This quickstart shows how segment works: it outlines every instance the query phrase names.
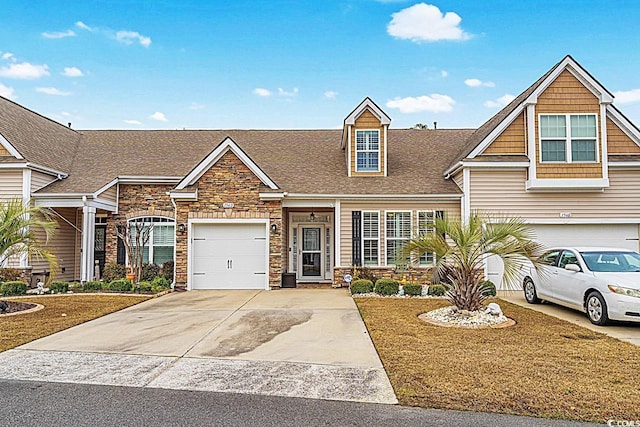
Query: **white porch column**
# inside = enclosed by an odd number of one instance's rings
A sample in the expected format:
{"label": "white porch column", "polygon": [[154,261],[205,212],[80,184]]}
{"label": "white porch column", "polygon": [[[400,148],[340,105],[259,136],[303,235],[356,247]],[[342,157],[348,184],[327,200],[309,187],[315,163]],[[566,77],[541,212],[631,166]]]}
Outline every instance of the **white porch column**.
{"label": "white porch column", "polygon": [[85,282],[93,280],[95,266],[94,265],[94,250],[95,228],[95,219],[96,209],[95,207],[83,206],[83,221],[82,234],[81,257],[81,281]]}

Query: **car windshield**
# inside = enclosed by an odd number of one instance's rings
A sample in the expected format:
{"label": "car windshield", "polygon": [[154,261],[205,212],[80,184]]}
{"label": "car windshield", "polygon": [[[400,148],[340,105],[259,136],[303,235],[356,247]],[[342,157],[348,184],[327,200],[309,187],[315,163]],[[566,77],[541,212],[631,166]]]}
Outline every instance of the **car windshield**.
{"label": "car windshield", "polygon": [[589,270],[596,272],[640,272],[640,254],[635,252],[607,251],[587,251],[583,252],[580,252]]}

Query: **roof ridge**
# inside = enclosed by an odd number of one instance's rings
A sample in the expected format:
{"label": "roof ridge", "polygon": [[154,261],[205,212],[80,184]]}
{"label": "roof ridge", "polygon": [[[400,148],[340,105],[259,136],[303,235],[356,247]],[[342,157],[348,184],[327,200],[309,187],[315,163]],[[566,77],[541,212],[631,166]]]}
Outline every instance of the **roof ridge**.
{"label": "roof ridge", "polygon": [[31,109],[24,106],[10,99],[0,95],[0,99],[12,104],[28,112],[46,120],[58,126],[67,131],[70,131],[76,134],[79,134],[79,132],[72,128],[64,125]]}

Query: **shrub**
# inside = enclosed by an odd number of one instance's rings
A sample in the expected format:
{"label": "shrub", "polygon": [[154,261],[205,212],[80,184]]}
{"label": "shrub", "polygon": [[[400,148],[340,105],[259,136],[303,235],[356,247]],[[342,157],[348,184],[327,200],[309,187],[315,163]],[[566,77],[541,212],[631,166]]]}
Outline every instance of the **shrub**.
{"label": "shrub", "polygon": [[444,296],[446,292],[446,290],[445,286],[438,284],[434,284],[436,285],[430,285],[428,288],[428,295],[437,296]]}
{"label": "shrub", "polygon": [[10,268],[0,268],[0,282],[4,282],[17,281],[21,278],[22,272],[20,269]]}
{"label": "shrub", "polygon": [[360,266],[362,267],[357,267],[356,271],[355,269],[356,274],[354,275],[354,279],[364,279],[369,280],[373,283],[375,283],[378,279],[375,275],[371,269],[365,266]]}
{"label": "shrub", "polygon": [[21,281],[9,281],[3,282],[0,286],[0,290],[3,296],[8,296],[21,295],[25,294],[27,290],[27,284]]}
{"label": "shrub", "polygon": [[137,290],[140,292],[152,292],[153,288],[153,286],[152,282],[146,281],[141,281],[138,286]]}
{"label": "shrub", "polygon": [[142,269],[142,271],[140,279],[142,281],[151,281],[159,275],[160,270],[160,266],[157,265],[152,263],[147,263],[149,264],[143,264]]}
{"label": "shrub", "polygon": [[420,296],[422,292],[422,285],[418,284],[410,283],[408,283],[403,286],[403,288],[405,295],[418,296]]}
{"label": "shrub", "polygon": [[496,287],[494,283],[490,281],[484,281],[481,287],[483,295],[488,296],[496,296],[497,292]]}
{"label": "shrub", "polygon": [[126,266],[114,263],[109,263],[104,266],[103,273],[103,278],[105,282],[109,282],[120,279],[124,279],[126,275]]}
{"label": "shrub", "polygon": [[162,276],[159,276],[155,278],[151,282],[153,286],[169,289],[171,285],[171,281],[166,278]]}
{"label": "shrub", "polygon": [[170,260],[163,263],[160,270],[160,275],[165,278],[171,283],[174,279],[174,261]]}
{"label": "shrub", "polygon": [[49,289],[51,293],[66,293],[69,289],[69,284],[68,282],[60,281],[54,281],[49,285]]}
{"label": "shrub", "polygon": [[79,282],[70,282],[69,285],[69,290],[76,292],[82,290],[82,284]]}
{"label": "shrub", "polygon": [[399,289],[399,283],[397,280],[391,279],[382,278],[377,280],[374,287],[374,291],[379,294],[384,295],[393,295],[398,293]]}
{"label": "shrub", "polygon": [[355,294],[369,293],[373,291],[374,286],[372,281],[367,279],[357,279],[350,284],[350,290],[352,295]]}
{"label": "shrub", "polygon": [[115,280],[109,283],[108,285],[108,289],[113,291],[117,291],[126,292],[130,291],[133,289],[132,284],[132,282],[126,279],[118,279],[120,280]]}
{"label": "shrub", "polygon": [[107,282],[95,281],[89,281],[85,283],[85,290],[92,291],[98,290],[107,289],[107,287],[104,287],[108,284]]}

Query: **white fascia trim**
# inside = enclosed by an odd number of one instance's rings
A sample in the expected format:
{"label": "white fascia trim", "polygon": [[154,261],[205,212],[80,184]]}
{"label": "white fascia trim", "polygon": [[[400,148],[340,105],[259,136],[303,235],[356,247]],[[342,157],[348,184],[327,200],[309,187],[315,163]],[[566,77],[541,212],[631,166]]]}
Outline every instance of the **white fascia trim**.
{"label": "white fascia trim", "polygon": [[167,193],[170,197],[172,199],[182,201],[197,201],[198,199],[198,192],[197,190],[193,192],[173,192],[171,191]]}
{"label": "white fascia trim", "polygon": [[449,179],[451,175],[454,175],[459,169],[463,167],[463,163],[464,162],[460,161],[458,162],[445,171],[443,175],[444,175],[446,179]]}
{"label": "white fascia trim", "polygon": [[531,166],[529,161],[524,162],[462,162],[462,166],[466,168],[493,168],[491,169],[500,168],[525,168]]}
{"label": "white fascia trim", "polygon": [[259,198],[262,200],[282,200],[288,194],[285,192],[279,192],[277,193],[259,193]]}
{"label": "white fascia trim", "polygon": [[381,109],[368,97],[362,101],[344,121],[344,125],[354,125],[357,118],[368,108],[380,121],[382,125],[389,125],[391,121],[390,117]]}
{"label": "white fascia trim", "polygon": [[78,198],[82,199],[82,197],[93,197],[93,193],[37,193],[32,195],[32,198],[43,198],[41,199],[49,198],[53,199],[74,198],[72,199]]}
{"label": "white fascia trim", "polygon": [[340,199],[344,200],[353,199],[362,199],[366,200],[373,199],[408,199],[431,200],[460,200],[463,194],[436,194],[432,195],[418,194],[319,194],[297,193],[289,193],[286,199],[310,199],[314,200],[321,199]]}
{"label": "white fascia trim", "polygon": [[287,196],[282,202],[282,207],[295,208],[335,208],[335,199],[325,199],[327,200],[319,199],[311,199],[313,200],[305,199],[289,199]]}
{"label": "white fascia trim", "polygon": [[27,167],[27,163],[0,163],[0,169],[23,169]]}
{"label": "white fascia trim", "polygon": [[609,104],[613,102],[613,98],[603,86],[602,86],[594,79],[578,64],[571,58],[567,56],[563,60],[556,68],[536,89],[527,99],[524,103],[537,103],[538,96],[547,89],[550,84],[566,69],[593,93],[598,98],[600,103]]}
{"label": "white fascia trim", "polygon": [[86,204],[88,206],[97,208],[105,210],[112,212],[116,212],[117,208],[117,204],[102,199],[96,198],[95,199],[87,201]]}
{"label": "white fascia trim", "polygon": [[635,169],[640,168],[640,161],[627,161],[623,162],[609,162],[609,167],[614,168],[626,168]]}
{"label": "white fascia trim", "polygon": [[184,178],[180,181],[176,187],[179,190],[193,184],[227,152],[230,150],[260,179],[262,183],[266,185],[270,188],[275,190],[279,188],[256,163],[229,137],[228,137],[221,143]]}
{"label": "white fascia trim", "polygon": [[587,179],[578,178],[574,179],[530,179],[526,181],[526,191],[557,191],[588,190],[599,190],[601,191],[609,187],[609,179],[604,178],[598,179]]}
{"label": "white fascia trim", "polygon": [[492,130],[490,134],[479,143],[467,157],[470,158],[474,158],[483,152],[499,135],[503,133],[506,128],[521,114],[524,109],[524,105],[520,105],[515,109],[501,122]]}
{"label": "white fascia trim", "polygon": [[572,218],[568,219],[527,219],[524,221],[528,224],[539,224],[543,225],[546,224],[553,225],[590,224],[596,225],[605,224],[640,224],[640,218],[607,219],[597,218],[590,219],[588,218],[582,218],[576,219]]}
{"label": "white fascia trim", "polygon": [[114,203],[99,199],[83,201],[81,197],[79,198],[70,197],[68,198],[42,198],[34,199],[35,205],[41,207],[61,208],[62,207],[81,207],[86,206],[98,208],[112,212],[116,212],[117,207]]}
{"label": "white fascia trim", "polygon": [[470,218],[471,208],[471,195],[470,182],[471,178],[470,169],[464,167],[463,172],[463,190],[464,196],[462,200],[462,215],[464,224],[468,224]]}
{"label": "white fascia trim", "polygon": [[68,174],[64,172],[60,171],[37,164],[30,162],[26,162],[26,166],[34,170],[55,176],[59,179],[67,178]]}
{"label": "white fascia trim", "polygon": [[632,123],[612,106],[607,105],[606,111],[607,113],[607,117],[611,119],[621,130],[639,146],[640,146],[640,133]]}
{"label": "white fascia trim", "polygon": [[9,142],[1,133],[0,136],[0,145],[2,145],[7,151],[11,155],[16,158],[21,160],[24,159],[24,158],[15,147],[11,144]]}
{"label": "white fascia trim", "polygon": [[[602,177],[608,180],[608,143],[607,132],[606,109],[607,105],[601,104],[600,107],[600,134],[599,132],[602,147],[601,149],[600,156],[602,167]],[[597,143],[596,146],[596,154],[598,150]],[[596,119],[596,127],[597,125],[597,117]],[[598,131],[595,132],[598,134]]]}
{"label": "white fascia trim", "polygon": [[116,178],[93,193],[93,197],[98,197],[98,195],[102,193],[118,183],[118,178]]}
{"label": "white fascia trim", "polygon": [[183,177],[171,176],[119,176],[116,178],[118,183],[123,184],[145,184],[149,183],[158,184],[174,184],[179,182]]}

